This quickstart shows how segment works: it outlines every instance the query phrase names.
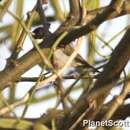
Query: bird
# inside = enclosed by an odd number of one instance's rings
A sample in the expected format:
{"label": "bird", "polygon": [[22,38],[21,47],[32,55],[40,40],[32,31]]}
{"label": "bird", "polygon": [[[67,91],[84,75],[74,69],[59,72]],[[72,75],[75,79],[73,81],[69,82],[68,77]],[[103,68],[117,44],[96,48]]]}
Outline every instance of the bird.
{"label": "bird", "polygon": [[[65,65],[68,60],[70,56],[74,51],[74,49],[72,45],[71,44],[67,44],[66,46],[58,48],[54,51],[53,50],[53,55],[51,59],[52,59],[52,63],[55,68],[60,69]],[[84,59],[82,57],[80,54],[77,54],[77,55],[72,63],[70,67],[84,66],[85,67],[88,69],[92,70],[93,71],[99,71],[91,65]],[[32,36],[37,40],[41,39],[40,40],[40,42],[44,40],[45,31],[44,33],[44,27],[38,27],[32,31]],[[52,48],[45,48],[46,50],[44,54],[48,56],[51,49]]]}

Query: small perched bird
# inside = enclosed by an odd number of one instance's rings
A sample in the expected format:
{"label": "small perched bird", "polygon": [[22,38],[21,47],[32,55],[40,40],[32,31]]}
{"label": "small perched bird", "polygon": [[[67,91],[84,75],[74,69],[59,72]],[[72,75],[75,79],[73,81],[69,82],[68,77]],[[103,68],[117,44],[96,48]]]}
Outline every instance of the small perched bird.
{"label": "small perched bird", "polygon": [[[65,65],[69,58],[72,53],[73,53],[74,49],[69,43],[68,45],[65,45],[67,46],[61,48],[57,48],[53,53],[52,60],[52,64],[53,64],[55,68],[60,69]],[[78,54],[75,58],[75,59],[72,63],[70,67],[75,67],[84,65],[83,66],[94,71],[97,71],[94,67],[89,64]],[[35,29],[32,33],[33,37],[36,39],[45,39],[43,38],[45,33],[44,31],[44,27],[39,27]],[[50,51],[50,48],[45,48],[46,50],[44,54],[48,56]]]}

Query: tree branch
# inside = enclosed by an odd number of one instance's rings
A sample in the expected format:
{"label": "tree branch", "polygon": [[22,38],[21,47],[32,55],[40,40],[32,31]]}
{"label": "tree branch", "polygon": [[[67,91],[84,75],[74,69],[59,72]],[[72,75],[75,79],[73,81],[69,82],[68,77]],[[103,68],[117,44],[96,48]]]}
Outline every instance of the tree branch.
{"label": "tree branch", "polygon": [[[2,90],[7,87],[8,87],[8,85],[15,81],[17,81],[23,73],[24,73],[31,68],[37,64],[39,64],[41,61],[39,54],[34,49],[32,50],[20,58],[16,61],[17,65],[14,67],[8,67],[0,73],[0,80],[1,84],[0,89]],[[95,29],[111,15],[109,14],[116,12],[116,10],[111,6],[110,6],[106,8],[102,13],[97,15],[95,19],[94,19],[89,23],[86,25],[78,29],[74,29],[73,31],[69,31],[71,32],[62,40],[61,44],[63,44],[68,43],[81,36],[87,34],[91,31]],[[41,50],[47,52],[47,48],[50,48],[53,44],[56,39],[61,33],[56,33],[59,31],[55,31],[57,32],[53,34],[44,40],[44,43],[41,45],[43,49]]]}
{"label": "tree branch", "polygon": [[[88,93],[84,92],[84,93],[79,99],[71,112],[69,112],[69,120],[66,115],[66,119],[65,117],[63,121],[64,122],[62,128],[64,128],[64,125],[69,125],[67,126],[65,128],[65,130],[69,128],[78,118],[88,107],[89,109],[87,115],[87,119],[94,119],[94,118],[98,112],[99,112],[106,97],[109,93],[113,86],[119,78],[120,74],[130,58],[130,42],[129,44],[130,38],[130,29],[128,29],[126,33],[117,46],[113,52],[110,60],[104,67],[104,68],[103,72],[99,75],[97,81],[96,81],[94,86],[90,92]],[[93,105],[94,102],[95,108]]]}

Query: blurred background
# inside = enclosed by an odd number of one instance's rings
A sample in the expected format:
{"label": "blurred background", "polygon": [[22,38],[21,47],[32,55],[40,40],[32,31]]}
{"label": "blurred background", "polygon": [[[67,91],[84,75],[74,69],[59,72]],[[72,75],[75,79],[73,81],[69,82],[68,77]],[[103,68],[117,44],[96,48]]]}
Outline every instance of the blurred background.
{"label": "blurred background", "polygon": [[[80,55],[85,59],[91,64],[94,64],[95,62],[104,61],[108,59],[112,51],[118,43],[122,37],[126,30],[126,27],[130,24],[130,19],[129,21],[130,15],[119,17],[112,20],[109,20],[100,25],[98,29],[89,35],[85,36],[80,51]],[[20,26],[17,20],[12,17],[10,13],[6,12],[4,16],[0,20],[0,72],[6,67],[7,59],[11,56],[12,50],[15,46],[19,35]],[[52,84],[36,92],[34,95],[26,113],[25,116],[31,118],[39,117],[45,112],[49,109],[53,108],[56,104],[58,99],[57,98],[55,89],[53,84]],[[69,4],[68,0],[50,0],[48,4],[44,6],[45,10],[45,15],[50,18],[50,32],[54,32],[66,18],[69,12]],[[24,97],[25,95],[36,82],[27,82],[19,82],[15,84],[15,89],[10,89],[8,88],[4,90],[2,94],[5,99],[1,104],[2,108],[7,103],[12,103]],[[37,0],[12,0],[8,10],[17,16],[23,21],[27,19],[28,12],[32,10],[36,4]],[[101,7],[107,6],[110,2],[110,0],[91,0],[93,1],[86,0],[86,6],[87,10],[95,9]],[[84,81],[79,81],[76,86],[74,90],[70,93],[71,99],[75,100],[79,97],[82,91]],[[20,57],[27,53],[27,52],[33,48],[32,42],[27,35],[24,41],[23,47],[18,57]],[[38,77],[42,69],[37,65],[31,69],[21,76],[23,77]],[[118,88],[114,88],[109,96],[105,102],[111,100],[114,95],[118,95],[120,93],[122,85]],[[24,107],[22,104],[14,109],[13,114],[15,113],[18,117],[22,115]],[[40,25],[38,18],[37,16],[30,30],[31,31]],[[72,79],[70,80],[65,80],[64,83],[65,89],[76,80]],[[130,69],[130,65],[128,64],[125,69],[127,75],[129,75]],[[0,1],[0,5],[4,4],[4,0]],[[62,105],[59,105],[59,108],[62,108]],[[123,128],[124,130],[128,130],[128,128]],[[126,103],[130,103],[128,99]],[[87,43],[91,42],[91,44]],[[124,76],[122,73],[122,77]]]}

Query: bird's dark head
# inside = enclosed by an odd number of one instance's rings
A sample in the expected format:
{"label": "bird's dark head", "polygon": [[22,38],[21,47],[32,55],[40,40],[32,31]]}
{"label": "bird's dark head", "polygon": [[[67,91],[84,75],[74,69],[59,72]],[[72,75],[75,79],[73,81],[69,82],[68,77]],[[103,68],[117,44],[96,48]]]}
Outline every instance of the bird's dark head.
{"label": "bird's dark head", "polygon": [[45,31],[44,28],[45,27],[37,27],[37,28],[33,30],[32,35],[35,39],[43,39],[44,37],[45,32],[43,31]]}

